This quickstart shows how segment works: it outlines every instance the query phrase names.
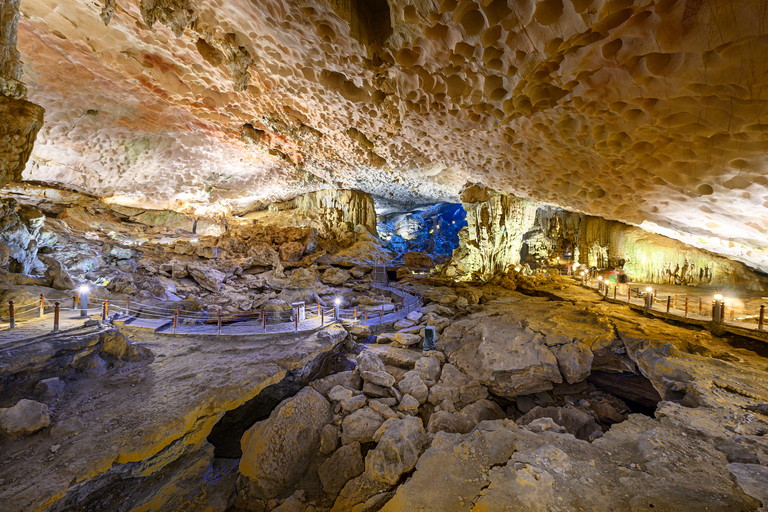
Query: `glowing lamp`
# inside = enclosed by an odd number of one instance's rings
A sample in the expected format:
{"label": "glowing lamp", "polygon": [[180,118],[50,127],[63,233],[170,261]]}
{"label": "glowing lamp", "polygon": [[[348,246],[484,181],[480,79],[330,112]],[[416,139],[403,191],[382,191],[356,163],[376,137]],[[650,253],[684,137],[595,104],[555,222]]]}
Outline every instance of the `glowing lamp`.
{"label": "glowing lamp", "polygon": [[649,293],[653,291],[652,287],[648,287],[645,289],[647,290],[645,291]]}
{"label": "glowing lamp", "polygon": [[599,281],[601,281],[604,279],[602,278],[604,277],[600,276],[598,278]]}
{"label": "glowing lamp", "polygon": [[79,291],[81,294],[86,293],[86,295],[89,291],[89,287],[85,285],[79,287]]}
{"label": "glowing lamp", "polygon": [[716,294],[715,296],[714,294],[714,299],[718,301],[722,301],[723,300],[723,296],[720,294]]}
{"label": "glowing lamp", "polygon": [[335,304],[338,305],[341,303],[341,299],[340,298],[336,298],[335,300]]}

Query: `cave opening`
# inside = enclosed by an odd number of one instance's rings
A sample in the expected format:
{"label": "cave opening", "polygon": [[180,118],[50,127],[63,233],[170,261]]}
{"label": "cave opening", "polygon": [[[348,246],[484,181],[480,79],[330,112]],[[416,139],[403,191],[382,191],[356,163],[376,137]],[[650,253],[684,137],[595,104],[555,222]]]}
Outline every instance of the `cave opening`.
{"label": "cave opening", "polygon": [[437,203],[435,204],[406,211],[401,210],[384,213],[377,216],[377,230],[381,238],[389,249],[396,255],[394,259],[398,259],[409,253],[425,253],[437,264],[441,263],[448,259],[459,245],[459,231],[467,225],[466,212],[460,203]]}

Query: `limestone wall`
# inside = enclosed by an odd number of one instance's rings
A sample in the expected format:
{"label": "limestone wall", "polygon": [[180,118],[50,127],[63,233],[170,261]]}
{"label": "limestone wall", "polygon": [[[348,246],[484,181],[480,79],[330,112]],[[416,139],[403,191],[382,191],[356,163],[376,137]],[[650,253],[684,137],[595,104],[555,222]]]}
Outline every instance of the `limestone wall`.
{"label": "limestone wall", "polygon": [[19,0],[4,0],[0,7],[0,188],[11,181],[19,181],[26,163],[30,156],[37,133],[42,126],[44,109],[36,104],[26,101],[27,89],[20,81],[22,73],[22,64],[19,53],[16,48],[19,13]]}
{"label": "limestone wall", "polygon": [[550,207],[542,207],[537,210],[533,227],[526,237],[527,258],[532,263],[536,260],[543,261],[554,258],[573,261],[592,267],[603,268],[611,266],[622,267],[633,281],[694,284],[718,286],[733,286],[753,290],[768,289],[768,281],[756,274],[745,265],[666,237],[648,232],[642,229],[619,222]]}
{"label": "limestone wall", "polygon": [[362,225],[373,235],[377,235],[376,224],[376,215],[372,198],[369,194],[355,190],[345,190],[327,189],[301,195],[289,201],[274,204],[270,206],[270,211],[294,210],[302,216],[312,218],[316,221],[318,230],[322,233],[332,233],[341,230],[353,231],[357,225]]}

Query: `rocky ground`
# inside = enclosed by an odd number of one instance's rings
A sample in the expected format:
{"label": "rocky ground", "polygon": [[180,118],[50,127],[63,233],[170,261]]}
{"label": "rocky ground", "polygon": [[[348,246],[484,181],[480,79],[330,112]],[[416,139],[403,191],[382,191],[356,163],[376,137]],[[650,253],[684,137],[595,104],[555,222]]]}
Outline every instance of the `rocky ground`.
{"label": "rocky ground", "polygon": [[[362,326],[332,327],[308,338],[218,343],[156,336],[134,340],[143,351],[137,357],[120,359],[92,350],[84,363],[53,386],[44,367],[14,370],[16,376],[33,374],[24,397],[47,406],[48,423],[35,432],[5,438],[0,468],[4,500],[14,510],[127,510],[336,511],[359,510],[758,510],[766,496],[768,390],[765,357],[702,331],[670,325],[609,304],[564,278],[507,276],[500,284],[439,286],[414,279],[409,284],[426,295],[424,310],[373,335]],[[438,328],[437,350],[424,352],[420,347],[425,324]],[[343,353],[326,359],[320,355],[340,348],[345,337]],[[39,475],[34,483],[21,476],[33,472]],[[107,328],[98,335],[121,339]]]}

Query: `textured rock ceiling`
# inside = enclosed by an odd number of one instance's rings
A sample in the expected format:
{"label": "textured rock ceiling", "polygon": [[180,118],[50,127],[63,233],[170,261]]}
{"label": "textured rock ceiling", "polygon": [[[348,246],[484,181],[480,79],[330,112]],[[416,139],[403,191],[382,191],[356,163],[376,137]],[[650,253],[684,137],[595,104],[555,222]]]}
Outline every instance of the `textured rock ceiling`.
{"label": "textured rock ceiling", "polygon": [[768,269],[768,145],[765,131],[768,126],[768,2],[733,0],[574,0],[386,1],[110,0],[22,0],[19,41],[30,98],[48,111],[24,178],[59,183],[125,204],[183,209],[232,208],[237,212],[325,186],[356,187],[385,199],[412,204],[453,199],[468,179],[523,197],[643,226]]}

